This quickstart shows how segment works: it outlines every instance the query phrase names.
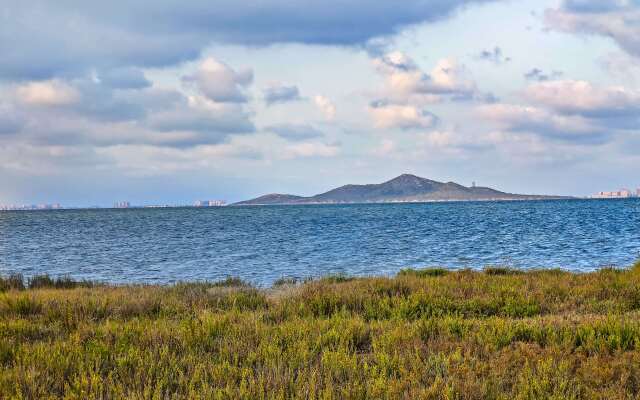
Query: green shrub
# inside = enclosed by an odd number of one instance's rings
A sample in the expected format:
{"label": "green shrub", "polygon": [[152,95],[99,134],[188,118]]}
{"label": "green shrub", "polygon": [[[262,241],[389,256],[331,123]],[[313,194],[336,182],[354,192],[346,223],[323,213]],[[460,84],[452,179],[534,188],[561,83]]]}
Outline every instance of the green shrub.
{"label": "green shrub", "polygon": [[443,268],[439,268],[433,267],[434,268],[416,269],[411,268],[407,269],[403,269],[399,271],[398,276],[405,276],[428,277],[438,277],[443,276],[449,273],[449,271]]}
{"label": "green shrub", "polygon": [[490,266],[488,266],[483,269],[484,273],[488,275],[511,275],[522,274],[523,272],[519,270],[508,267]]}
{"label": "green shrub", "polygon": [[226,279],[212,283],[212,286],[217,287],[250,287],[251,285],[240,278],[234,277],[227,277]]}

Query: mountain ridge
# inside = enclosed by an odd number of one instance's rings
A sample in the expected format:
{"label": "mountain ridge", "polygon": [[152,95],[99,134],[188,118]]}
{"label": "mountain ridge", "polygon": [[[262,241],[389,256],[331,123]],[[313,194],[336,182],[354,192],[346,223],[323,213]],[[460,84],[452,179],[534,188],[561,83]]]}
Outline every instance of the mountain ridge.
{"label": "mountain ridge", "polygon": [[267,205],[329,204],[387,203],[406,202],[466,201],[521,200],[567,199],[571,197],[561,196],[535,195],[506,193],[489,187],[466,187],[455,182],[441,182],[409,174],[403,174],[379,184],[347,184],[313,196],[306,197],[287,194],[270,194],[232,204],[236,206]]}

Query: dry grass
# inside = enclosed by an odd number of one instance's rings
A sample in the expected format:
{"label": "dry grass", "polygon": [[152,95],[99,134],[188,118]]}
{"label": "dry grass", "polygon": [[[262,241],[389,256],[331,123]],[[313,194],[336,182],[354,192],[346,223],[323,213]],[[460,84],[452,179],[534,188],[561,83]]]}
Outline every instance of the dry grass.
{"label": "dry grass", "polygon": [[432,399],[632,399],[640,397],[640,265],[625,271],[608,269],[586,275],[557,271],[539,271],[524,273],[495,268],[483,272],[430,270],[422,271],[405,270],[395,278],[350,279],[337,277],[297,284],[289,280],[269,290],[258,290],[236,279],[217,284],[186,283],[169,286],[112,286],[47,282],[29,289],[16,277],[0,280],[0,398],[157,399],[189,398],[224,399],[286,398],[323,399]]}

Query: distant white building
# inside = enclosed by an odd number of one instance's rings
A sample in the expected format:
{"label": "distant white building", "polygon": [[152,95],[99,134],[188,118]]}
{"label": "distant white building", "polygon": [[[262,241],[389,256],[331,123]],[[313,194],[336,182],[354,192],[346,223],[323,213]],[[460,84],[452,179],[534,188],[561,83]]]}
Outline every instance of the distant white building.
{"label": "distant white building", "polygon": [[[629,198],[634,197],[634,195],[631,191],[631,190],[623,188],[617,191],[613,191],[609,192],[605,191],[598,192],[595,196],[591,196],[594,198]],[[639,194],[640,193],[640,189],[638,189]]]}
{"label": "distant white building", "polygon": [[195,208],[196,207],[218,207],[225,206],[226,202],[222,200],[199,200],[194,203]]}
{"label": "distant white building", "polygon": [[122,202],[117,202],[114,204],[114,208],[123,208],[121,209],[129,208],[131,207],[130,202],[126,201],[120,201]]}

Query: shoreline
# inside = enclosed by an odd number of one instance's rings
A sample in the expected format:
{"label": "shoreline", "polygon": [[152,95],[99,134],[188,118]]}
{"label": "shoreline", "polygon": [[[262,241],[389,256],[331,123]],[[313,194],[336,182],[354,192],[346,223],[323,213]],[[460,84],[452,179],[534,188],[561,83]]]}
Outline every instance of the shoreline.
{"label": "shoreline", "polygon": [[563,196],[550,196],[546,198],[504,199],[469,199],[433,200],[405,201],[386,201],[364,202],[319,202],[264,204],[242,204],[232,203],[222,206],[218,206],[202,207],[190,205],[144,206],[133,206],[125,208],[105,207],[65,207],[54,209],[0,209],[0,213],[5,212],[48,212],[71,211],[115,211],[138,210],[155,210],[192,209],[203,210],[252,207],[293,206],[312,206],[325,205],[329,206],[350,205],[387,205],[410,204],[457,203],[496,203],[525,202],[564,201],[598,200],[605,201],[609,200],[630,201],[640,200],[639,197],[620,198],[614,197],[585,197]]}
{"label": "shoreline", "polygon": [[297,286],[326,281],[338,282],[359,281],[381,279],[393,280],[407,276],[442,276],[450,274],[468,274],[496,276],[516,276],[546,274],[559,274],[571,276],[581,276],[595,274],[608,271],[620,273],[636,269],[640,270],[640,260],[634,264],[629,266],[608,265],[583,271],[559,267],[548,268],[544,267],[539,267],[525,269],[521,268],[504,266],[486,266],[482,268],[454,268],[442,267],[404,268],[395,273],[375,275],[328,274],[321,276],[296,277],[292,276],[283,276],[274,280],[270,285],[263,285],[255,284],[238,276],[228,276],[222,279],[214,280],[184,280],[158,283],[148,282],[118,282],[89,279],[77,279],[70,275],[62,275],[36,274],[26,277],[21,273],[0,274],[0,293],[9,289],[24,290],[49,289],[67,289],[100,287],[107,288],[146,288],[150,287],[169,288],[179,285],[202,285],[212,287],[226,287],[255,289],[261,291],[268,291],[284,286]]}

